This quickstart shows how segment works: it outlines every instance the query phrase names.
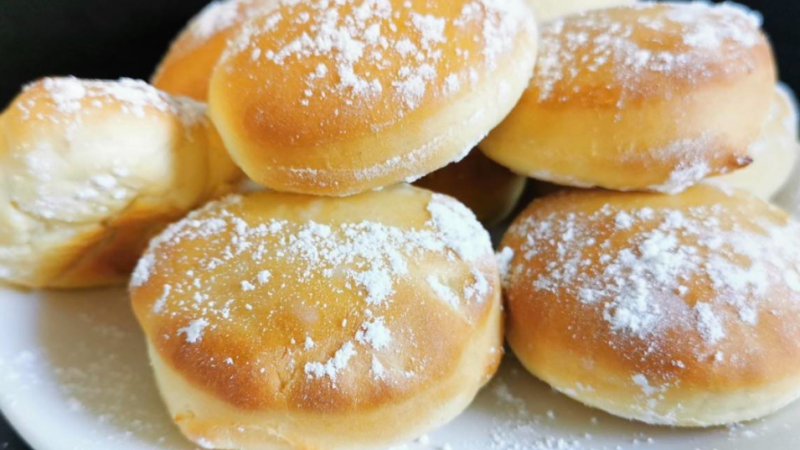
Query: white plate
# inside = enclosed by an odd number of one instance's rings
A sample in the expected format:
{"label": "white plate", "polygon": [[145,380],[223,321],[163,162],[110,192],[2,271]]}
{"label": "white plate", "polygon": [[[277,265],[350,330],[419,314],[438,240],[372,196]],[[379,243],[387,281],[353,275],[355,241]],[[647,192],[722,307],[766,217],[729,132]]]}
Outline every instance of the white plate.
{"label": "white plate", "polygon": [[[21,292],[0,288],[0,408],[23,437],[37,450],[136,450],[155,449],[186,450],[196,448],[182,438],[164,410],[152,379],[142,337],[122,289],[65,293],[43,292]],[[770,418],[745,425],[707,430],[679,430],[647,426],[618,419],[580,405],[553,391],[527,373],[509,356],[499,375],[479,396],[467,412],[442,430],[400,448],[416,449],[507,450],[617,450],[639,449],[710,450],[796,450],[800,448],[800,403]],[[783,206],[798,212],[799,176],[780,199]]]}

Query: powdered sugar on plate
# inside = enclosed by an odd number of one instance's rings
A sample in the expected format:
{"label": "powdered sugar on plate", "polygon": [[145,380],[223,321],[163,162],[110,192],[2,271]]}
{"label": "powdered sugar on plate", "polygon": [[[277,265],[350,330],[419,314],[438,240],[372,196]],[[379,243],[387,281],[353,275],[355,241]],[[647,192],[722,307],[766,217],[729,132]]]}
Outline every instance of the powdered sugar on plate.
{"label": "powdered sugar on plate", "polygon": [[[158,394],[147,359],[145,346],[123,290],[52,294],[25,293],[13,298],[3,297],[1,321],[2,329],[17,338],[0,340],[0,402],[6,415],[35,446],[44,450],[76,449],[87,450],[106,450],[110,447],[134,450],[193,450],[197,447],[184,439],[173,424]],[[526,372],[513,358],[509,357],[494,380],[485,388],[467,411],[452,423],[423,437],[393,448],[397,450],[440,450],[447,447],[457,450],[592,450],[741,449],[743,445],[760,445],[777,450],[793,450],[800,441],[795,432],[797,410],[791,408],[781,415],[749,424],[717,429],[688,431],[635,424],[587,408],[553,391]],[[45,337],[28,341],[21,330],[35,330],[40,324]],[[22,329],[10,329],[11,322],[20,324]],[[381,370],[380,360],[370,370]]]}
{"label": "powdered sugar on plate", "polygon": [[[82,449],[190,450],[194,449],[177,432],[161,402],[153,380],[139,328],[131,313],[126,291],[120,289],[108,290],[85,290],[78,292],[3,292],[2,319],[18,323],[14,338],[5,333],[0,340],[0,403],[6,418],[14,424],[32,448],[48,450]],[[2,329],[10,331],[8,322],[3,322]]]}

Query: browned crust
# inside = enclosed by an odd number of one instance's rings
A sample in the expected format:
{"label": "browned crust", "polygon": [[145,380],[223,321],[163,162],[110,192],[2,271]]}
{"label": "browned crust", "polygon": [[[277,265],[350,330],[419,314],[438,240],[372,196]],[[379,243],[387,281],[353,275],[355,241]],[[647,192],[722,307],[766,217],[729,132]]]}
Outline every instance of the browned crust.
{"label": "browned crust", "polygon": [[[6,160],[5,201],[2,226],[5,230],[2,264],[13,267],[8,281],[27,287],[64,289],[124,284],[150,238],[170,222],[176,220],[209,199],[225,193],[242,176],[228,155],[208,118],[199,115],[196,122],[184,122],[180,116],[182,103],[172,103],[166,94],[153,92],[144,95],[158,95],[164,102],[151,106],[149,97],[136,113],[131,112],[131,106],[112,96],[104,96],[101,86],[113,90],[115,81],[60,80],[56,78],[40,80],[26,87],[0,116],[0,157]],[[92,155],[105,162],[119,153],[119,148],[98,147],[94,137],[102,141],[109,132],[124,143],[117,135],[128,131],[134,135],[143,128],[159,137],[151,147],[136,149],[136,158],[129,159],[119,168],[132,176],[123,201],[86,200],[85,206],[94,208],[89,212],[63,211],[49,214],[36,207],[38,201],[51,201],[41,195],[42,190],[66,197],[73,192],[76,174],[89,178],[101,174],[93,165]],[[40,173],[26,164],[28,156],[46,148],[47,163],[63,160],[67,179],[43,179],[53,174]],[[58,104],[65,101],[48,90],[48,82],[56,84],[60,82],[95,93],[76,101],[72,111]],[[156,161],[165,161],[165,166],[158,165]],[[101,97],[101,105],[94,104]]]}
{"label": "browned crust", "polygon": [[[519,17],[522,24],[509,49],[496,57],[496,70],[484,57],[485,46],[481,20],[467,21],[463,27],[453,25],[454,19],[460,17],[466,2],[432,2],[414,1],[413,11],[447,19],[443,41],[435,43],[438,56],[425,63],[428,71],[436,73],[417,98],[401,95],[402,70],[407,64],[420,65],[393,47],[381,51],[381,60],[371,59],[372,46],[352,68],[368,82],[381,84],[380,94],[355,94],[340,86],[341,80],[336,71],[339,64],[334,55],[290,57],[278,64],[263,57],[269,48],[277,51],[305,33],[313,35],[312,24],[298,25],[295,19],[306,13],[313,17],[321,15],[306,3],[280,7],[271,14],[249,22],[233,41],[250,42],[245,51],[236,52],[233,44],[213,74],[209,95],[210,113],[234,158],[251,178],[276,190],[316,195],[348,195],[422,176],[450,163],[470,149],[510,111],[530,78],[537,38],[532,17]],[[404,38],[419,48],[425,46],[402,0],[392,0],[396,26],[393,30],[381,19],[381,31],[392,45]],[[315,79],[310,88],[309,79],[321,63],[327,68],[325,76]],[[460,88],[450,93],[448,75],[458,76]],[[282,19],[267,31],[261,31],[279,15]],[[524,15],[529,12],[522,4],[514,4]],[[261,56],[253,60],[253,51],[262,50]],[[346,5],[341,15],[352,14]]]}
{"label": "browned crust", "polygon": [[[533,80],[517,106],[501,125],[497,127],[480,146],[488,156],[518,173],[548,181],[579,187],[596,186],[617,190],[644,190],[679,191],[701,178],[725,173],[747,166],[751,161],[748,151],[768,111],[776,74],[771,47],[763,33],[751,30],[758,35],[752,47],[726,41],[719,49],[697,51],[695,64],[685,64],[672,70],[636,70],[609,63],[595,68],[594,46],[579,47],[570,60],[586,62],[552,68],[556,75],[545,70],[547,63],[540,60]],[[658,51],[685,52],[684,33],[675,22],[665,22],[670,26],[654,31],[636,22],[641,19],[654,20],[682,7],[674,5],[648,5],[595,11],[568,17],[544,27],[541,47],[546,48],[554,42],[564,45],[573,37],[585,32],[590,43],[606,30],[587,30],[578,24],[601,19],[633,28],[630,41],[655,55]],[[678,183],[673,175],[693,169],[697,171],[686,183]]]}
{"label": "browned crust", "polygon": [[[232,269],[215,272],[214,297],[234,298],[229,320],[212,320],[200,341],[189,344],[179,332],[193,320],[192,312],[175,309],[167,315],[152,311],[166,284],[177,286],[192,270],[205,286],[209,282],[197,257],[222,253],[219,241],[188,239],[175,245],[167,244],[150,251],[158,260],[147,283],[130,291],[135,312],[153,346],[165,363],[198,389],[236,409],[251,411],[303,411],[323,414],[350,411],[370,411],[409,400],[455,376],[471,339],[488,329],[494,329],[496,317],[492,310],[500,300],[499,280],[491,251],[475,265],[451,260],[445,255],[430,254],[419,261],[409,261],[409,276],[403,281],[396,280],[391,303],[366,309],[362,294],[345,289],[346,279],[323,279],[318,276],[302,282],[292,278],[304,269],[273,262],[255,265],[243,256]],[[269,222],[273,217],[301,223],[310,219],[322,224],[352,223],[368,220],[405,229],[420,228],[431,218],[426,208],[432,196],[428,191],[403,186],[336,200],[267,192],[248,195],[236,206],[225,207],[251,224]],[[374,381],[370,371],[372,352],[362,345],[335,382],[326,377],[314,378],[304,372],[305,363],[325,361],[354,336],[368,316],[365,309],[381,315],[392,332],[392,349],[378,353],[385,367],[415,375]],[[490,292],[483,303],[470,302],[457,309],[438,298],[426,283],[427,275],[444,271],[455,280],[471,280],[471,266],[486,274]],[[266,267],[280,282],[269,295],[242,292],[238,280],[251,278]],[[500,338],[495,337],[496,350],[478,372],[464,373],[465,380],[480,378],[481,385],[499,364]],[[313,336],[317,344],[310,351],[302,349],[305,336]],[[279,241],[263,240],[268,252],[280,251]],[[212,208],[191,220],[212,217],[220,212]],[[165,309],[175,308],[182,299],[172,298]],[[236,364],[226,366],[225,359],[231,358]],[[317,298],[330,299],[322,303],[313,301]],[[246,302],[252,309],[242,308]]]}
{"label": "browned crust", "polygon": [[[800,295],[786,285],[774,284],[756,301],[759,317],[757,327],[742,323],[734,307],[724,310],[726,337],[709,350],[699,329],[676,321],[662,333],[645,339],[614,330],[604,316],[604,302],[587,304],[568,291],[576,286],[564,286],[551,293],[534,289],[533,281],[549,261],[557,260],[557,242],[544,245],[544,250],[527,262],[519,250],[526,237],[516,233],[512,229],[501,245],[515,250],[514,264],[522,264],[524,274],[507,285],[506,296],[508,308],[507,337],[515,353],[532,372],[577,399],[624,416],[642,420],[692,426],[718,424],[737,414],[739,420],[751,419],[784,405],[795,398],[800,377]],[[713,217],[725,223],[737,223],[743,230],[751,230],[760,221],[781,225],[790,220],[785,213],[756,198],[743,193],[727,194],[713,187],[700,185],[677,196],[616,193],[605,191],[566,191],[536,201],[516,220],[558,220],[570,214],[594,213],[607,205],[624,210],[644,207],[673,209],[686,212],[697,206],[719,205],[721,212]],[[585,247],[584,257],[594,264],[584,269],[587,273],[605,270],[598,261],[599,254],[622,250],[631,237],[653,225],[642,221],[626,232],[616,231],[613,213],[605,222],[592,222],[598,245]],[[676,408],[675,417],[648,417],[644,412],[641,388],[630,381],[634,375],[641,375],[655,387],[665,383],[671,386],[661,401],[665,409]],[[714,297],[716,290],[699,273],[684,283],[691,288],[686,297],[686,308]],[[602,249],[599,244],[609,238],[615,244],[609,249]],[[664,299],[650,298],[648,302],[659,302]],[[715,358],[715,352],[726,356],[722,359]],[[581,391],[579,385],[593,389]]]}

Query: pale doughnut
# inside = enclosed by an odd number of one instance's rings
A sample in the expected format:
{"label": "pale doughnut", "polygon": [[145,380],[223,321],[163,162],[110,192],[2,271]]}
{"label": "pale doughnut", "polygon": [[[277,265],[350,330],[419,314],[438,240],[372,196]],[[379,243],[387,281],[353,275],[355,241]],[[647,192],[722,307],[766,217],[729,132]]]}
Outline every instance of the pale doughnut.
{"label": "pale doughnut", "polygon": [[279,0],[219,0],[211,3],[198,13],[181,32],[171,45],[152,78],[152,85],[170,94],[186,96],[202,102],[207,101],[208,87],[212,72],[224,50],[227,42],[245,21],[256,16],[264,10],[278,4]]}
{"label": "pale doughnut", "polygon": [[277,191],[319,195],[344,196],[419,178],[465,156],[511,110],[528,84],[536,60],[537,26],[531,10],[520,0],[455,0],[441,3],[424,0],[344,0],[335,2],[285,2],[245,24],[231,42],[213,74],[209,90],[209,113],[234,159],[253,180]]}
{"label": "pale doughnut", "polygon": [[765,199],[770,199],[784,186],[795,169],[800,153],[800,143],[798,143],[798,117],[796,101],[789,87],[781,84],[777,88],[775,97],[767,120],[764,124],[759,138],[751,145],[750,152],[754,162],[746,168],[714,179],[716,181],[747,190]]}
{"label": "pale doughnut", "polygon": [[575,190],[536,201],[516,220],[503,241],[500,257],[507,302],[507,339],[518,358],[532,373],[572,398],[616,415],[653,424],[693,427],[713,426],[754,419],[774,412],[800,397],[800,226],[780,210],[741,190],[724,191],[702,184],[675,196]]}
{"label": "pale doughnut", "polygon": [[476,148],[462,161],[449,165],[417,181],[415,185],[436,192],[452,196],[463,203],[474,212],[480,222],[487,227],[495,225],[507,218],[517,204],[524,190],[526,182],[524,177],[517,175],[489,159]]}
{"label": "pale doughnut", "polygon": [[68,288],[124,283],[150,238],[168,223],[179,218],[222,189],[240,173],[227,155],[218,136],[204,114],[204,106],[187,99],[172,98],[142,82],[125,79],[118,81],[88,81],[71,78],[46,78],[28,86],[0,116],[0,279],[23,286]]}
{"label": "pale doughnut", "polygon": [[536,17],[539,22],[547,22],[565,16],[595,9],[600,9],[619,6],[636,4],[636,0],[526,0],[536,13]]}
{"label": "pale doughnut", "polygon": [[130,287],[134,310],[147,335],[156,377],[163,397],[178,426],[189,439],[207,448],[255,450],[292,449],[376,449],[417,437],[457,416],[496,371],[502,354],[502,322],[499,275],[488,235],[465,206],[448,197],[406,185],[346,198],[326,198],[267,192],[231,197],[209,205],[172,226],[155,239],[134,273]]}
{"label": "pale doughnut", "polygon": [[633,6],[599,10],[566,17],[544,25],[536,74],[518,106],[480,147],[487,155],[516,172],[547,181],[579,187],[598,186],[616,190],[648,190],[676,193],[706,177],[735,170],[750,163],[748,148],[757,137],[773,97],[775,69],[770,46],[759,27],[761,18],[738,7],[700,3],[650,3]]}

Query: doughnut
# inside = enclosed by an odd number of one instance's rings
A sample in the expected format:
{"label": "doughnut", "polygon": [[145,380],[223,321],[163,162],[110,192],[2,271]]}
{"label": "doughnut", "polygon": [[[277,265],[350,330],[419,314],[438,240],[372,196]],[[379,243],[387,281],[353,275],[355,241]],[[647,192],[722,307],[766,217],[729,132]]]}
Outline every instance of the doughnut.
{"label": "doughnut", "polygon": [[702,183],[677,195],[570,190],[535,202],[515,220],[503,240],[498,258],[507,301],[507,340],[520,361],[533,374],[573,399],[618,416],[653,424],[686,427],[706,427],[756,419],[776,411],[800,397],[800,225],[778,209],[742,190],[720,188]]}
{"label": "doughnut", "polygon": [[487,227],[495,225],[507,218],[517,204],[525,187],[526,179],[497,164],[475,149],[462,161],[452,164],[429,175],[417,181],[415,185],[436,192],[452,196],[463,203],[474,212],[480,222]]}
{"label": "doughnut", "polygon": [[148,338],[149,351],[160,390],[174,420],[187,437],[204,448],[259,450],[286,449],[356,449],[381,448],[416,437],[449,421],[463,411],[496,370],[503,352],[500,280],[489,236],[466,207],[449,197],[406,185],[400,185],[345,198],[325,198],[273,192],[234,195],[210,204],[173,225],[154,240],[133,274],[130,291],[134,311]]}
{"label": "doughnut", "polygon": [[276,191],[327,196],[346,196],[402,182],[412,182],[463,157],[510,112],[531,79],[539,32],[532,12],[522,0],[460,0],[433,2],[426,0],[343,0],[335,2],[284,2],[244,24],[230,42],[213,73],[209,88],[209,113],[234,160],[251,179]]}
{"label": "doughnut", "polygon": [[42,79],[26,87],[0,116],[0,280],[19,286],[35,288],[70,288],[124,284],[152,236],[169,223],[180,218],[209,198],[222,192],[240,173],[226,153],[219,137],[205,114],[205,107],[188,99],[173,98],[140,81],[125,79],[114,81],[81,80],[68,77]]}
{"label": "doughnut", "polygon": [[752,161],[748,151],[768,113],[776,77],[771,48],[759,27],[761,18],[741,7],[695,3],[645,3],[633,6],[592,11],[553,21],[543,26],[540,52],[534,78],[514,111],[480,146],[487,156],[521,174],[567,186],[676,193],[709,176],[726,173],[747,165]]}
{"label": "doughnut", "polygon": [[595,9],[599,9],[634,4],[637,0],[527,0],[536,13],[536,19],[541,23],[550,21],[565,16]]}
{"label": "doughnut", "polygon": [[261,11],[278,4],[279,0],[219,0],[211,3],[195,16],[173,42],[154,74],[151,81],[154,86],[171,94],[189,97],[202,102],[207,102],[208,87],[212,72],[226,47],[227,42],[242,24],[250,18],[257,16]]}
{"label": "doughnut", "polygon": [[771,199],[786,183],[795,169],[800,151],[800,143],[798,143],[798,115],[796,101],[792,92],[788,86],[781,84],[777,87],[775,97],[767,120],[764,124],[760,136],[750,147],[750,153],[754,160],[753,164],[742,170],[713,179],[720,182],[749,191],[765,199]]}

